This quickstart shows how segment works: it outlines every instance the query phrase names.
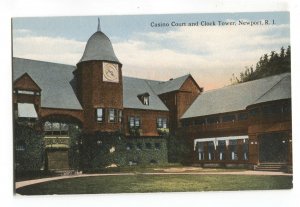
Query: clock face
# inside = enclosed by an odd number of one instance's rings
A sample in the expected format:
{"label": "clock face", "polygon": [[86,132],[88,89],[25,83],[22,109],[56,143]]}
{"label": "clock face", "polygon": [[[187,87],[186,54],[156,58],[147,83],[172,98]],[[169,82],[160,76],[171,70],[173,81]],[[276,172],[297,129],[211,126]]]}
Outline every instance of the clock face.
{"label": "clock face", "polygon": [[103,81],[112,82],[119,82],[119,74],[118,65],[116,64],[108,63],[104,62],[103,65]]}

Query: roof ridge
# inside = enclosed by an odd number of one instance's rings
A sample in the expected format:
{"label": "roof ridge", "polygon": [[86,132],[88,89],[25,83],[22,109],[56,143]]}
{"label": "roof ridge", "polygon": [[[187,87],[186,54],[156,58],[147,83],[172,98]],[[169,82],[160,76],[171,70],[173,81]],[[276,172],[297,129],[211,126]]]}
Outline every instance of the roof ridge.
{"label": "roof ridge", "polygon": [[77,68],[75,67],[77,66],[73,65],[62,63],[51,62],[42,60],[31,59],[19,57],[13,57],[13,59],[21,59],[22,60],[31,61],[43,63],[47,63],[59,65],[64,65],[73,67]]}
{"label": "roof ridge", "polygon": [[[129,76],[124,76],[122,77],[131,78],[138,79],[148,81],[155,81],[161,83],[168,83],[166,82],[170,81],[170,79],[165,81],[161,80],[148,79],[144,78],[135,77]],[[183,75],[173,79],[174,80],[181,78],[185,76],[189,76],[192,74],[185,74],[187,75]]]}
{"label": "roof ridge", "polygon": [[230,87],[238,87],[242,85],[250,84],[257,81],[262,81],[260,80],[271,78],[277,76],[282,76],[282,77],[279,81],[286,77],[286,76],[291,73],[287,72],[286,73],[282,73],[269,76],[253,80],[245,82],[229,85],[224,86],[220,88],[216,88],[209,90],[208,90],[202,93],[207,93],[223,89]]}

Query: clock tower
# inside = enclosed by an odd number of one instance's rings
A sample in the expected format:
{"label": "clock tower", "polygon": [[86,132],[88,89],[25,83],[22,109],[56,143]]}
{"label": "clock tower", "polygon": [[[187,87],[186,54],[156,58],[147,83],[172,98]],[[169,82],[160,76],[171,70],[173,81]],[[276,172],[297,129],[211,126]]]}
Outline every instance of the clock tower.
{"label": "clock tower", "polygon": [[98,131],[103,132],[112,132],[120,130],[121,126],[123,110],[123,94],[122,65],[115,54],[111,42],[107,36],[102,32],[98,25],[98,31],[93,34],[88,40],[82,57],[77,64],[77,68],[74,72],[77,88],[77,94],[84,111],[84,117],[83,130],[87,132],[94,132]]}

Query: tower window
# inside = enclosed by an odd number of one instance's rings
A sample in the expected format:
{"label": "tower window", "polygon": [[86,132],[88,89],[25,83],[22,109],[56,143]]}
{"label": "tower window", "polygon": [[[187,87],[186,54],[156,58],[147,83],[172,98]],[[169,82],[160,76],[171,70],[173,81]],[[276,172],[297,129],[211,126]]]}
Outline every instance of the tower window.
{"label": "tower window", "polygon": [[104,110],[103,108],[97,108],[96,111],[96,118],[97,122],[103,123],[105,119],[105,115]]}

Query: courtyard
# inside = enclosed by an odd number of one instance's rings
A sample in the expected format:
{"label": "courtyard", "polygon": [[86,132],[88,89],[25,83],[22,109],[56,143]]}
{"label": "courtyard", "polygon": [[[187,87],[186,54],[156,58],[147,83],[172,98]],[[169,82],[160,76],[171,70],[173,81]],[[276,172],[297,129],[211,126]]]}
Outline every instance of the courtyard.
{"label": "courtyard", "polygon": [[45,178],[16,182],[16,193],[19,195],[49,195],[56,194],[60,195],[67,194],[87,194],[122,193],[139,193],[162,192],[190,192],[213,191],[227,191],[250,190],[266,190],[291,189],[293,186],[292,180],[293,178],[291,174],[276,172],[266,172],[252,171],[241,169],[204,169],[196,167],[167,167],[169,168],[150,167],[144,168],[135,167],[122,169],[115,173],[116,169],[108,169],[105,173],[83,174]]}

